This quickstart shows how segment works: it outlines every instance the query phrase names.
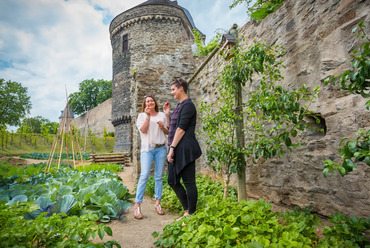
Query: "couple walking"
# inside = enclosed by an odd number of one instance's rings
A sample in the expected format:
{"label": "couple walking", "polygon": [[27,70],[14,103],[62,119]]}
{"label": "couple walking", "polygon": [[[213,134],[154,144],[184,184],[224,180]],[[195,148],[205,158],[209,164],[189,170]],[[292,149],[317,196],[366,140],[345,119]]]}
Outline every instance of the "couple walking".
{"label": "couple walking", "polygon": [[[179,199],[184,210],[184,216],[192,214],[196,211],[196,207],[198,195],[195,179],[195,160],[200,157],[201,151],[198,142],[195,137],[196,115],[196,109],[193,103],[187,94],[188,86],[187,82],[181,78],[175,78],[171,83],[171,95],[180,102],[171,114],[169,102],[165,103],[163,107],[164,112],[159,112],[159,106],[154,96],[145,96],[142,105],[142,112],[138,115],[137,122],[137,126],[139,130],[141,139],[141,172],[137,188],[135,203],[134,216],[137,220],[143,218],[140,205],[143,200],[144,191],[149,177],[152,161],[155,160],[154,178],[155,176],[155,210],[157,214],[163,215],[164,213],[161,207],[163,171],[166,158],[168,162],[168,183],[174,191]],[[166,135],[168,135],[168,151],[165,145]],[[186,188],[179,182],[181,178]]]}

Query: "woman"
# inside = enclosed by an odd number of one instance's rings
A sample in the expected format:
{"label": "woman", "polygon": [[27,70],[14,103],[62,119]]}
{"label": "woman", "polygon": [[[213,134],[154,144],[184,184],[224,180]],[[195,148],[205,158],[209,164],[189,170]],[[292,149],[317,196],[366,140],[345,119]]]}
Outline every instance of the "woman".
{"label": "woman", "polygon": [[163,170],[167,152],[165,144],[166,138],[165,134],[168,134],[167,124],[165,126],[166,118],[164,113],[159,111],[158,104],[154,96],[148,95],[150,96],[145,96],[142,105],[142,111],[138,116],[136,123],[140,133],[141,141],[141,155],[140,159],[141,163],[141,172],[136,192],[134,216],[137,219],[142,219],[143,217],[140,205],[142,203],[145,189],[149,177],[151,166],[154,159],[155,162],[155,199],[156,197],[155,211],[160,215],[164,214],[160,204],[161,204],[163,175]]}
{"label": "woman", "polygon": [[[190,98],[188,98],[187,92],[188,86],[186,81],[181,78],[176,78],[171,84],[171,93],[179,103],[170,116],[170,107],[165,104],[164,109],[169,127],[168,140],[168,144],[170,147],[167,155],[168,165],[168,182],[169,184],[175,192],[181,203],[184,210],[184,216],[192,214],[196,211],[196,207],[198,195],[195,178],[195,160],[201,156],[201,149],[195,137],[196,115],[196,109]],[[186,191],[180,182],[181,177],[185,186]]]}

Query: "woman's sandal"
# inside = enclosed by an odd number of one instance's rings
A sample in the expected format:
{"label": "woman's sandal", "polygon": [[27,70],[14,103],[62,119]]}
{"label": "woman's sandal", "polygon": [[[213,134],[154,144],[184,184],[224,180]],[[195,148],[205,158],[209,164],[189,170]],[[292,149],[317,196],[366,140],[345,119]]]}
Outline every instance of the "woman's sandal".
{"label": "woman's sandal", "polygon": [[162,209],[161,210],[161,205],[159,204],[160,205],[156,205],[154,206],[157,214],[160,215],[164,215],[164,213]]}
{"label": "woman's sandal", "polygon": [[142,219],[143,217],[141,211],[140,206],[136,207],[138,206],[135,206],[134,211],[134,218],[137,219]]}

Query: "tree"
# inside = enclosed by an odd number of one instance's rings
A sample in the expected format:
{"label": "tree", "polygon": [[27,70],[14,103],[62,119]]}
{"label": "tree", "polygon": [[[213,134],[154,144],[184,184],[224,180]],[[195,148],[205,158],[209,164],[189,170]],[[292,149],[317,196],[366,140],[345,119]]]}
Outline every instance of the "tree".
{"label": "tree", "polygon": [[284,0],[256,0],[258,1],[252,0],[233,0],[233,4],[229,6],[230,8],[231,9],[235,7],[240,4],[245,3],[247,7],[247,12],[249,16],[257,21],[257,22],[262,20],[263,19],[268,15],[274,12],[278,8],[286,1]]}
{"label": "tree", "polygon": [[69,95],[69,105],[71,108],[73,113],[78,114],[78,115],[84,113],[89,110],[97,106],[101,103],[112,97],[112,82],[101,79],[96,81],[93,79],[89,79],[91,80],[86,80],[82,81],[79,85],[79,91]]}
{"label": "tree", "polygon": [[9,125],[15,126],[19,125],[21,118],[30,112],[31,106],[30,96],[28,96],[28,92],[27,88],[22,86],[20,83],[10,81],[5,81],[4,79],[0,79],[0,126]]}
{"label": "tree", "polygon": [[55,134],[57,129],[57,127],[55,131],[55,126],[59,126],[59,123],[55,122],[51,122],[47,119],[40,116],[35,116],[37,117],[31,117],[22,119],[20,126],[17,131],[20,132],[20,131],[23,126],[23,130],[28,130],[28,132],[33,133],[44,133]]}
{"label": "tree", "polygon": [[[231,52],[234,56],[231,61],[224,66],[220,78],[221,85],[218,90],[220,97],[217,101],[218,108],[206,103],[201,104],[202,123],[207,145],[207,156],[210,162],[216,162],[216,169],[226,170],[226,175],[238,172],[238,201],[246,199],[245,189],[246,185],[241,180],[245,171],[246,162],[245,157],[251,158],[247,161],[255,162],[259,158],[266,160],[276,156],[283,156],[285,151],[302,144],[292,138],[297,137],[298,132],[307,129],[315,129],[304,119],[308,115],[320,121],[317,116],[308,109],[319,91],[319,87],[313,89],[314,95],[304,85],[299,89],[288,91],[276,83],[283,78],[279,69],[282,65],[282,61],[278,61],[276,57],[284,53],[277,47],[273,48],[264,44],[257,43],[243,52],[241,48]],[[246,101],[240,102],[237,96],[240,92],[240,88],[244,89],[252,85],[253,89],[246,92]],[[244,126],[240,136],[237,129],[241,122]],[[242,148],[239,144],[241,134],[244,144]],[[260,75],[259,81],[255,80],[256,74]],[[239,114],[242,109],[242,115]]]}

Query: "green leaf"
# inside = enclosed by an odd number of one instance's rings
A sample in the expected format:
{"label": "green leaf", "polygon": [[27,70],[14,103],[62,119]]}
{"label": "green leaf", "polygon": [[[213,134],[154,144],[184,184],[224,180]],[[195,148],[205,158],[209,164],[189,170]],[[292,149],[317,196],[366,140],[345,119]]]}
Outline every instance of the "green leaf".
{"label": "green leaf", "polygon": [[364,160],[365,163],[369,166],[370,166],[370,156],[367,156]]}
{"label": "green leaf", "polygon": [[104,229],[107,234],[107,235],[112,236],[113,232],[112,234],[112,230],[109,226],[105,226]]}
{"label": "green leaf", "polygon": [[339,172],[342,177],[346,175],[347,174],[346,169],[342,167],[339,167],[337,168]]}
{"label": "green leaf", "polygon": [[292,137],[296,137],[297,136],[297,132],[294,128],[291,132]]}
{"label": "green leaf", "polygon": [[101,240],[103,240],[103,239],[105,235],[105,233],[103,229],[99,229],[98,231],[98,235]]}
{"label": "green leaf", "polygon": [[58,200],[51,208],[50,212],[53,213],[64,213],[68,214],[70,210],[77,202],[74,196],[72,195],[65,195],[58,199]]}

